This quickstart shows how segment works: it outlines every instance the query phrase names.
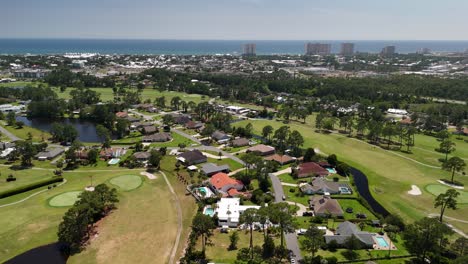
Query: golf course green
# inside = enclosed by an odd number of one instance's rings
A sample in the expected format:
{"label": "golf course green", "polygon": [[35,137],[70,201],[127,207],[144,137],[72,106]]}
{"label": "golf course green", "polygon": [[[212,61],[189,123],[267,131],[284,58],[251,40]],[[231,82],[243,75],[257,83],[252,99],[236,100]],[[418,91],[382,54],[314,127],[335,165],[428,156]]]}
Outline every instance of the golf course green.
{"label": "golf course green", "polygon": [[[429,184],[431,185],[427,185],[425,188],[428,192],[436,196],[437,196],[442,193],[445,193],[448,189],[452,189],[450,187],[438,184]],[[461,190],[457,190],[460,194],[457,199],[459,203],[464,203],[462,204],[468,203],[468,192]]]}
{"label": "golf course green", "polygon": [[142,184],[142,180],[140,176],[134,175],[124,175],[116,177],[115,177],[109,180],[110,183],[120,188],[120,189],[124,191],[128,191],[133,190],[137,188]]}
{"label": "golf course green", "polygon": [[72,206],[78,199],[78,197],[81,193],[81,191],[72,191],[70,192],[66,192],[55,196],[51,199],[49,201],[49,205],[55,207],[63,207]]}

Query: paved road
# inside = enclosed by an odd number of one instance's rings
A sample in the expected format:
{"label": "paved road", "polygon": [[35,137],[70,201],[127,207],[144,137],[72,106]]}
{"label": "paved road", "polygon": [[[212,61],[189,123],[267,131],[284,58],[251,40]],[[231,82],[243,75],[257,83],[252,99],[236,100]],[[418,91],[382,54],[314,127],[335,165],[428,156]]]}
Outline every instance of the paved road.
{"label": "paved road", "polygon": [[[300,252],[299,245],[297,237],[295,233],[286,233],[285,236],[287,248],[292,251],[295,256],[296,257],[294,257],[296,261],[302,260],[302,257]],[[271,180],[275,195],[275,202],[283,202],[283,198],[284,194],[283,190],[282,185],[279,179],[276,175],[270,173],[269,176]]]}
{"label": "paved road", "polygon": [[13,134],[7,130],[2,126],[0,126],[0,132],[9,138],[10,138],[11,141],[15,141],[20,140],[22,139],[18,137]]}

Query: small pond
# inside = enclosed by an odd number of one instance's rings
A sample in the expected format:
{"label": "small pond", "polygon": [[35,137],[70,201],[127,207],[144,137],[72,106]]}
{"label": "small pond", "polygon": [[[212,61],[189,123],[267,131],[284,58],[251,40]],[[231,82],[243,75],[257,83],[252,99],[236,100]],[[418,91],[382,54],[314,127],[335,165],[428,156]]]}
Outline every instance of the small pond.
{"label": "small pond", "polygon": [[84,120],[76,119],[72,119],[66,118],[53,120],[45,118],[34,118],[30,119],[24,116],[18,116],[16,121],[22,121],[25,125],[44,131],[51,132],[52,124],[56,122],[60,123],[69,124],[73,125],[78,132],[78,139],[82,142],[99,142],[101,141],[96,132],[96,124],[92,122]]}

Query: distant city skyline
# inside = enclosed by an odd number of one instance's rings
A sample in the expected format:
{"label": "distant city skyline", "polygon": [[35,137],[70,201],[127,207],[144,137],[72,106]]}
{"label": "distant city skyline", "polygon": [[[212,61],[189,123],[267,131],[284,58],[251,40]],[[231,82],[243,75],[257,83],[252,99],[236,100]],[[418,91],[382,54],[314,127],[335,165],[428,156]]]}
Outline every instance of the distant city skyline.
{"label": "distant city skyline", "polygon": [[393,1],[357,0],[352,1],[344,0],[230,0],[136,0],[132,1],[120,0],[83,0],[79,1],[55,0],[17,0],[3,2],[0,11],[0,38],[80,38],[103,39],[153,39],[186,40],[334,40],[352,41],[357,40],[468,40],[468,33],[466,29],[468,18],[465,13],[468,8],[468,1],[460,0],[435,1],[429,0],[397,0]]}

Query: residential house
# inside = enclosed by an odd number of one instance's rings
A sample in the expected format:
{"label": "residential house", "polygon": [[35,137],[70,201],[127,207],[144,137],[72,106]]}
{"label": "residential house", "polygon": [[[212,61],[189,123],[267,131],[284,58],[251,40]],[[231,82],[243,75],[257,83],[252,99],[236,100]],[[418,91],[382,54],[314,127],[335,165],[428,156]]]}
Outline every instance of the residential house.
{"label": "residential house", "polygon": [[151,154],[150,152],[135,152],[133,155],[137,160],[142,162],[146,161],[150,158]]}
{"label": "residential house", "polygon": [[145,126],[141,129],[142,133],[146,135],[153,134],[159,131],[158,130],[154,125],[148,125],[150,126]]}
{"label": "residential house", "polygon": [[201,129],[204,125],[204,123],[200,122],[192,121],[190,121],[186,123],[185,126],[188,129],[196,129],[194,130]]}
{"label": "residential house", "polygon": [[372,248],[375,243],[372,233],[367,232],[359,230],[357,226],[349,221],[344,221],[346,222],[341,223],[338,227],[333,235],[325,235],[324,237],[327,244],[334,240],[340,245],[344,246],[347,240],[352,236],[356,237],[362,244],[366,248]]}
{"label": "residential house", "polygon": [[275,148],[271,146],[269,146],[262,144],[258,144],[260,145],[256,145],[247,149],[246,153],[252,152],[262,156],[266,156],[271,155],[275,153]]}
{"label": "residential house", "polygon": [[135,123],[140,121],[140,118],[135,117],[131,116],[128,116],[124,119],[126,119],[131,123]]}
{"label": "residential house", "polygon": [[154,134],[145,136],[142,139],[143,142],[166,142],[172,140],[171,134],[169,133],[162,132]]}
{"label": "residential house", "polygon": [[122,156],[126,153],[126,149],[122,148],[118,148],[112,147],[114,148],[102,148],[99,154],[100,158],[106,160],[114,158],[118,158]]}
{"label": "residential house", "polygon": [[0,150],[4,150],[6,149],[15,147],[15,143],[11,142],[0,142]]}
{"label": "residential house", "polygon": [[75,155],[78,160],[87,160],[88,158],[88,150],[85,148],[81,148],[75,151]]}
{"label": "residential house", "polygon": [[36,156],[35,155],[36,159],[44,161],[45,160],[51,160],[57,157],[63,153],[64,153],[64,150],[60,148],[54,148],[56,149],[47,150],[43,152],[39,152]]}
{"label": "residential house", "polygon": [[158,109],[151,104],[140,104],[136,105],[136,107],[137,109],[152,113],[154,113],[158,112]]}
{"label": "residential house", "polygon": [[259,209],[261,206],[250,206],[240,205],[240,198],[221,198],[219,202],[217,202],[215,210],[215,214],[217,214],[218,220],[218,225],[221,227],[237,227],[240,223],[240,216],[246,209],[252,208]]}
{"label": "residential house", "polygon": [[248,139],[244,138],[236,138],[238,139],[234,139],[231,143],[231,146],[234,147],[241,147],[250,145],[250,141]]}
{"label": "residential house", "polygon": [[342,209],[340,205],[337,201],[338,200],[333,199],[328,196],[315,196],[310,198],[309,202],[309,206],[312,211],[313,211],[315,216],[328,217],[335,217],[342,218],[344,214]]}
{"label": "residential house", "polygon": [[15,151],[16,148],[14,147],[8,147],[10,148],[3,149],[0,154],[0,158],[6,158],[14,151]]}
{"label": "residential house", "polygon": [[178,160],[187,166],[193,165],[196,164],[203,163],[207,161],[207,157],[200,151],[195,149],[196,150],[188,151],[187,151],[178,155],[177,160]]}
{"label": "residential house", "polygon": [[227,142],[230,138],[230,136],[223,132],[220,131],[216,131],[211,135],[212,139],[213,139],[219,143],[223,143]]}
{"label": "residential house", "polygon": [[230,172],[230,170],[229,165],[219,165],[212,163],[207,163],[202,165],[201,170],[205,175],[210,176],[220,172],[226,173]]}
{"label": "residential house", "polygon": [[307,183],[300,186],[301,191],[305,194],[309,195],[318,194],[322,194],[326,193],[331,194],[340,194],[341,192],[339,183],[335,182],[328,181],[320,177],[316,177],[312,182],[312,184]]}
{"label": "residential house", "polygon": [[128,117],[128,113],[126,112],[118,112],[115,114],[117,118],[126,118]]}
{"label": "residential house", "polygon": [[298,178],[303,178],[315,176],[328,176],[329,174],[328,170],[327,170],[316,163],[314,162],[306,162],[301,164],[297,167],[293,169],[292,174]]}
{"label": "residential house", "polygon": [[182,125],[184,125],[190,121],[192,116],[185,114],[171,113],[173,114],[169,114],[173,117],[174,123]]}
{"label": "residential house", "polygon": [[281,165],[283,165],[291,163],[295,161],[296,159],[288,155],[283,155],[275,154],[267,157],[265,157],[265,160],[275,161]]}
{"label": "residential house", "polygon": [[[209,181],[212,186],[219,192],[225,196],[236,196],[240,194],[239,191],[241,191],[244,187],[243,183],[240,181],[230,177],[225,173],[220,172],[215,174],[211,177]],[[231,194],[236,194],[234,195],[229,195],[231,190]]]}

